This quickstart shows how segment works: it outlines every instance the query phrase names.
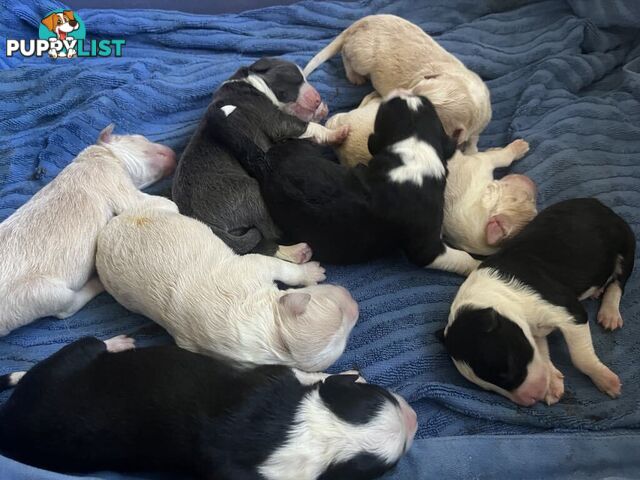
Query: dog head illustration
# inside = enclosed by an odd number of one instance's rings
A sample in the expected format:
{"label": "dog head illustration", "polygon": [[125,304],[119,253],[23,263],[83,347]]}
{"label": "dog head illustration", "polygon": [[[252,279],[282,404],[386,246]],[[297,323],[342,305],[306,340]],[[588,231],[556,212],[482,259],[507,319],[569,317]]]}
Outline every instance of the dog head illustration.
{"label": "dog head illustration", "polygon": [[69,10],[65,10],[60,13],[52,13],[40,21],[47,29],[55,33],[58,39],[64,41],[69,33],[79,28],[79,23],[74,17],[73,11]]}

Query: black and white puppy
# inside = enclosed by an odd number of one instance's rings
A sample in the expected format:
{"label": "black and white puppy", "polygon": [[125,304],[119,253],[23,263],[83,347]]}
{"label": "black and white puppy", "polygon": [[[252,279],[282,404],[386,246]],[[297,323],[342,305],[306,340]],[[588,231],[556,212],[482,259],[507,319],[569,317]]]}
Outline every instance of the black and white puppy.
{"label": "black and white puppy", "polygon": [[368,144],[373,157],[369,164],[350,168],[329,160],[327,150],[304,140],[288,140],[275,145],[265,153],[252,147],[242,136],[232,135],[233,117],[244,108],[239,106],[227,117],[219,111],[217,117],[216,135],[234,151],[246,170],[258,180],[264,200],[275,223],[282,230],[285,243],[308,242],[314,252],[315,258],[327,263],[357,263],[379,256],[401,247],[410,260],[417,265],[443,269],[467,275],[479,263],[466,253],[447,247],[442,240],[443,206],[447,172],[446,163],[455,151],[456,143],[445,132],[433,106],[428,99],[399,90],[391,93],[380,106]]}
{"label": "black and white puppy", "polygon": [[326,116],[327,108],[317,91],[307,82],[298,66],[290,62],[274,58],[264,58],[247,67],[242,67],[216,91],[205,115],[182,155],[177,167],[173,184],[173,198],[181,213],[199,220],[210,226],[214,233],[239,254],[256,251],[299,263],[310,259],[310,252],[306,244],[278,248],[274,240],[279,235],[266,209],[255,180],[248,176],[232,153],[211,136],[208,121],[210,112],[228,104],[234,104],[238,109],[234,116],[234,129],[242,131],[244,137],[258,148],[266,150],[275,142],[287,138],[310,138],[320,143],[341,142],[348,133],[348,128],[329,130],[313,122]]}
{"label": "black and white puppy", "polygon": [[63,472],[118,471],[162,471],[218,480],[259,480],[366,479],[375,478],[391,468],[410,447],[417,428],[416,414],[401,397],[376,386],[367,384],[354,372],[337,375],[304,372],[284,366],[244,366],[225,359],[199,355],[173,346],[153,347],[135,350],[132,338],[120,336],[103,342],[93,337],[81,338],[35,366],[27,373],[14,373],[0,378],[0,385],[5,388],[16,385],[16,389],[0,411],[0,451],[15,460],[42,468]]}
{"label": "black and white puppy", "polygon": [[614,398],[621,394],[621,384],[618,376],[601,362],[594,351],[586,311],[579,300],[603,295],[597,321],[605,328],[612,330],[622,326],[619,304],[626,282],[632,271],[635,258],[635,237],[627,223],[610,209],[594,199],[574,199],[558,203],[545,209],[497,253],[487,259],[463,283],[452,305],[444,340],[446,347],[460,373],[473,383],[501,394],[521,405],[530,406],[541,400],[549,404],[558,403],[564,392],[563,374],[551,363],[546,336],[553,330],[560,329],[567,343],[573,364],[592,379],[599,389]]}

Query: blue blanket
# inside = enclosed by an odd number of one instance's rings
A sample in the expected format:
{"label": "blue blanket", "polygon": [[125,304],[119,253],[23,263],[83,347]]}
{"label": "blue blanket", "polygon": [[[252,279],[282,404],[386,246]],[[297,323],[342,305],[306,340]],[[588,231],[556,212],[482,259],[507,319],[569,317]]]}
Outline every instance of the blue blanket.
{"label": "blue blanket", "polygon": [[[78,10],[90,38],[125,38],[124,57],[62,60],[0,56],[0,220],[6,218],[50,180],[111,121],[119,132],[142,133],[181,152],[216,87],[239,67],[265,55],[283,55],[301,65],[354,20],[371,13],[395,13],[417,23],[486,80],[492,93],[493,119],[481,139],[481,147],[501,146],[520,136],[531,143],[531,152],[511,169],[534,177],[540,188],[540,208],[570,197],[595,196],[621,214],[639,235],[640,229],[640,3],[621,0],[554,0],[537,2],[480,0],[377,0],[357,2],[305,2],[235,15],[201,16],[154,10]],[[347,286],[361,305],[361,317],[345,353],[333,369],[359,368],[369,380],[393,389],[407,398],[419,414],[420,427],[413,450],[387,478],[591,478],[640,476],[640,362],[640,276],[633,274],[622,302],[624,329],[609,334],[594,323],[592,329],[596,350],[603,361],[622,377],[623,395],[617,400],[608,399],[571,365],[563,340],[553,334],[550,351],[557,367],[566,374],[566,395],[558,405],[522,408],[468,383],[456,371],[433,333],[444,324],[451,301],[462,279],[456,275],[417,269],[398,256],[355,267],[329,267],[329,280]],[[0,339],[0,374],[24,369],[85,334],[105,338],[122,333],[134,333],[141,346],[171,341],[165,333],[147,319],[129,313],[103,293],[75,316],[63,321],[45,318]],[[40,18],[61,4],[45,0],[29,3],[0,0],[0,40],[36,38]],[[323,66],[310,77],[333,111],[353,108],[371,87],[348,84],[339,56]],[[0,457],[0,479],[67,479],[72,477],[39,471]],[[93,478],[143,478],[104,473]],[[593,300],[585,303],[593,318],[598,305]],[[166,181],[150,190],[162,193],[169,187]]]}

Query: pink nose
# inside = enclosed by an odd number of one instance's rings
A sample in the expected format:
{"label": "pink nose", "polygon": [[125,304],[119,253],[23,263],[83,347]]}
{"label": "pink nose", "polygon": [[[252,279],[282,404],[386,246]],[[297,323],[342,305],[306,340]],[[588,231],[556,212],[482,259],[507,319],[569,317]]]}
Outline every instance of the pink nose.
{"label": "pink nose", "polygon": [[176,154],[171,148],[161,145],[156,152],[157,157],[162,169],[164,176],[168,176],[172,174],[176,167]]}
{"label": "pink nose", "polygon": [[319,93],[312,87],[306,89],[303,96],[303,100],[306,105],[311,109],[315,110],[321,103],[321,97]]}
{"label": "pink nose", "polygon": [[406,401],[403,397],[394,394],[399,403],[403,421],[405,425],[407,434],[407,438],[408,442],[412,441],[417,431],[418,424],[417,417],[416,413]]}
{"label": "pink nose", "polygon": [[531,406],[539,401],[543,400],[547,392],[548,384],[548,379],[546,376],[542,376],[532,381],[526,380],[524,384],[517,389],[513,394],[513,401],[518,404],[524,406]]}

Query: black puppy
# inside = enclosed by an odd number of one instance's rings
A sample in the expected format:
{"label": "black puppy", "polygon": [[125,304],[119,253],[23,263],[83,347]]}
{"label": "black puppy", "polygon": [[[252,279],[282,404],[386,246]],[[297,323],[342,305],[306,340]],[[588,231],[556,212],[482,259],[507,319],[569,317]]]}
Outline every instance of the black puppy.
{"label": "black puppy", "polygon": [[238,108],[226,118],[223,112],[217,111],[216,135],[232,149],[248,172],[258,180],[264,200],[274,221],[282,231],[284,242],[309,242],[317,260],[332,263],[357,263],[379,256],[401,247],[411,261],[420,266],[428,266],[466,274],[479,264],[467,253],[449,248],[442,242],[443,203],[447,172],[446,162],[455,152],[455,141],[447,136],[432,104],[426,97],[413,96],[403,91],[395,91],[382,103],[376,117],[374,131],[367,142],[373,157],[368,166],[359,166],[352,169],[327,160],[326,150],[303,140],[288,140],[275,145],[265,154],[260,150],[252,147],[242,135],[234,135],[229,121],[242,107]]}
{"label": "black puppy", "polygon": [[309,260],[311,253],[306,245],[278,248],[274,241],[278,234],[261,198],[258,185],[244,170],[230,152],[210,135],[208,119],[211,112],[229,103],[238,107],[233,119],[233,130],[241,131],[246,139],[258,148],[266,151],[274,142],[287,138],[310,138],[321,143],[343,141],[349,129],[329,130],[312,121],[325,117],[328,112],[318,93],[305,79],[299,67],[291,62],[272,58],[264,58],[247,67],[242,67],[216,91],[205,115],[182,155],[176,170],[173,186],[173,199],[182,213],[204,222],[228,245],[238,254],[256,251],[299,263]]}
{"label": "black puppy", "polygon": [[132,471],[169,471],[215,480],[260,480],[367,479],[377,477],[392,467],[411,445],[417,426],[415,413],[402,398],[379,387],[367,384],[356,374],[332,375],[302,372],[285,366],[243,366],[222,358],[198,355],[174,346],[155,347],[133,350],[133,339],[121,336],[103,342],[91,337],[76,341],[35,366],[21,378],[16,373],[0,378],[0,386],[18,386],[0,412],[0,451],[15,460],[55,471],[86,472],[101,470]]}
{"label": "black puppy", "polygon": [[485,388],[499,393],[522,405],[529,406],[542,399],[549,404],[557,403],[564,393],[563,376],[551,362],[546,337],[554,329],[560,329],[567,343],[574,365],[591,378],[598,388],[612,397],[617,397],[621,391],[620,379],[600,361],[594,351],[586,311],[579,301],[590,296],[597,298],[604,292],[598,316],[599,323],[611,330],[622,326],[619,304],[625,284],[632,271],[635,258],[635,236],[623,219],[596,199],[575,199],[561,202],[545,209],[499,252],[485,260],[462,285],[453,303],[445,333],[445,344],[459,371],[469,380]]}

